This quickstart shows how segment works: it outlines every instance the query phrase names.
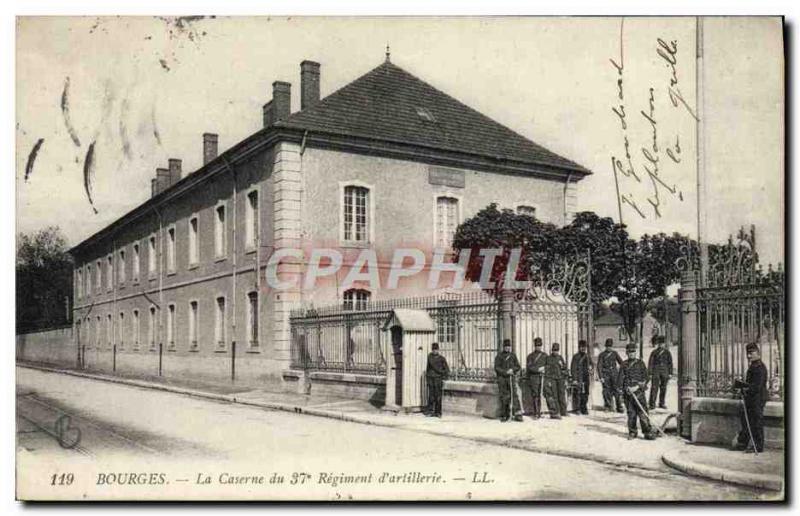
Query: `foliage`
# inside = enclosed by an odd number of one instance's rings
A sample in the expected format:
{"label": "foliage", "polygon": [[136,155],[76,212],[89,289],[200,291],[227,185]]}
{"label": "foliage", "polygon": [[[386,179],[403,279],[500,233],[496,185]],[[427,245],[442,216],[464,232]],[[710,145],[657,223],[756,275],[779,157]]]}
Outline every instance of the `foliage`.
{"label": "foliage", "polygon": [[67,324],[70,320],[67,311],[66,301],[71,307],[72,291],[72,261],[67,252],[67,243],[58,227],[48,227],[32,234],[19,234],[17,241],[16,264],[16,323],[17,333]]}

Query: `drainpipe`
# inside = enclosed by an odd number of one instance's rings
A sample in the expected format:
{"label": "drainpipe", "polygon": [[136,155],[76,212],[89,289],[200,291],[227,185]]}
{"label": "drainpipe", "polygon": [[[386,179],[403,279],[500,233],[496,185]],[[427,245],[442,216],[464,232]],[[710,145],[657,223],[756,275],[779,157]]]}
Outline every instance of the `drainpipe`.
{"label": "drainpipe", "polygon": [[[159,341],[159,344],[162,344],[161,339],[163,332],[163,272],[164,268],[163,237],[163,220],[160,210],[156,207],[153,208],[158,218],[158,222],[159,226],[156,250],[158,257],[159,289],[158,323],[158,334],[153,338]],[[159,366],[159,374],[161,372]]]}
{"label": "drainpipe", "polygon": [[236,285],[237,248],[236,247],[237,240],[236,236],[237,218],[237,198],[236,169],[227,160],[223,158],[226,168],[231,172],[232,182],[232,217],[233,221],[232,228],[232,297],[231,338],[231,369],[232,373],[231,376],[232,382],[235,378],[235,364],[236,328],[236,302],[237,298]]}
{"label": "drainpipe", "polygon": [[568,211],[567,208],[567,193],[571,179],[573,173],[568,173],[564,189],[564,225],[567,225],[570,221],[567,220]]}

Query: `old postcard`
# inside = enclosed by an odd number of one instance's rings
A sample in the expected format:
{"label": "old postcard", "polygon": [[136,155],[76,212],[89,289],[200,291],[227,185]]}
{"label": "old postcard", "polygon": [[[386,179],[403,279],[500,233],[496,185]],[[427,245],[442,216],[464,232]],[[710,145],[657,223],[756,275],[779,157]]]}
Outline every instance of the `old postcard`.
{"label": "old postcard", "polygon": [[20,16],[16,23],[16,488],[18,500],[571,501],[784,501],[785,394],[784,154],[784,21],[778,17],[410,17]]}

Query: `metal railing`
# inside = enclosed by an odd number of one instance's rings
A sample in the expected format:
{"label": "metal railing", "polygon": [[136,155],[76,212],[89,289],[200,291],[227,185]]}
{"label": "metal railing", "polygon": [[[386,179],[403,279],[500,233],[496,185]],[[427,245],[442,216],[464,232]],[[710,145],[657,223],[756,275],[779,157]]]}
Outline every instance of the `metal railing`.
{"label": "metal railing", "polygon": [[[390,333],[381,330],[394,308],[407,308],[425,310],[435,323],[436,331],[435,341],[439,343],[441,353],[447,360],[451,370],[450,379],[479,382],[491,382],[495,380],[494,359],[500,347],[501,331],[501,303],[492,296],[482,292],[376,301],[368,303],[362,311],[347,310],[341,305],[317,308],[309,307],[293,310],[290,315],[291,337],[291,366],[298,369],[346,372],[360,372],[382,375],[386,374],[385,350],[389,348]],[[559,342],[564,346],[577,349],[577,340],[588,328],[587,308],[580,304],[538,301],[515,303],[511,314],[514,327],[515,348],[521,363],[533,348],[533,337],[539,336],[548,342]]]}

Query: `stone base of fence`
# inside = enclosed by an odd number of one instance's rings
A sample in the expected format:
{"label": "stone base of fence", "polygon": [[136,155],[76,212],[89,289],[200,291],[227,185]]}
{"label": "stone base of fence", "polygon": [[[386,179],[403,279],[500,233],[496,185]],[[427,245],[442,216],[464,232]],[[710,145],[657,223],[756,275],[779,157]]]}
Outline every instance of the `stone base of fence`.
{"label": "stone base of fence", "polygon": [[[689,408],[691,424],[691,441],[695,443],[708,444],[730,445],[740,430],[740,400],[717,398],[704,398],[700,397],[692,400]],[[768,402],[764,411],[765,437],[765,447],[770,448],[784,448],[784,404],[780,402]]]}
{"label": "stone base of fence", "polygon": [[[377,408],[384,406],[386,393],[385,389],[386,377],[382,375],[320,371],[305,372],[301,370],[289,369],[283,371],[284,388],[290,392],[365,400],[370,402]],[[444,383],[443,400],[443,412],[460,413],[495,418],[498,412],[498,397],[497,386],[492,383],[471,382],[449,380]],[[523,395],[523,407],[528,408],[529,400]]]}

